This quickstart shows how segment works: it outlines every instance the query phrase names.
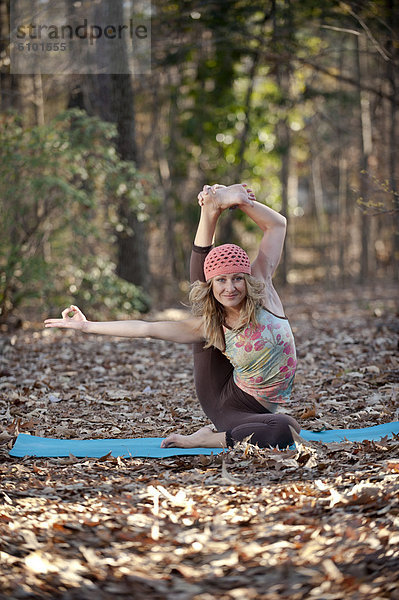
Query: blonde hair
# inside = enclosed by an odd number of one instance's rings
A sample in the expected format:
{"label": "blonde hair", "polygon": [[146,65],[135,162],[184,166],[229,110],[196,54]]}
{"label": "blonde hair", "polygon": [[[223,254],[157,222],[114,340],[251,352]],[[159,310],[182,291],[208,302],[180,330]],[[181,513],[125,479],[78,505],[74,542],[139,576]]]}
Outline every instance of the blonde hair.
{"label": "blonde hair", "polygon": [[[225,342],[223,330],[226,314],[224,306],[216,300],[212,290],[212,279],[207,282],[196,281],[191,286],[189,297],[192,312],[194,316],[204,317],[204,329],[206,341],[205,348],[213,346],[222,351],[225,351]],[[257,325],[256,310],[263,305],[265,284],[251,275],[243,273],[246,284],[246,297],[240,312],[240,317],[233,331],[237,331],[250,324]]]}

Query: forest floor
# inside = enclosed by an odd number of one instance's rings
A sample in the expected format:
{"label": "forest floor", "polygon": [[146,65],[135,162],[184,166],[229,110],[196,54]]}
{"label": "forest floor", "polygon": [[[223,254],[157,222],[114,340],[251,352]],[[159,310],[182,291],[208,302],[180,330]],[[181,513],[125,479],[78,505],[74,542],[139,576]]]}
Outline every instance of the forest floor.
{"label": "forest floor", "polygon": [[[301,443],[289,451],[262,450],[245,443],[221,455],[148,459],[104,457],[100,459],[56,458],[11,458],[8,453],[19,432],[58,438],[157,437],[176,431],[190,433],[207,422],[194,396],[190,347],[158,341],[115,339],[42,328],[31,324],[18,332],[0,336],[1,357],[0,376],[0,598],[76,599],[145,598],[184,600],[238,599],[295,600],[399,599],[399,436],[377,442]],[[296,339],[299,362],[292,402],[287,409],[305,429],[355,428],[399,420],[399,379],[397,291],[390,286],[332,291],[310,289],[282,294]]]}

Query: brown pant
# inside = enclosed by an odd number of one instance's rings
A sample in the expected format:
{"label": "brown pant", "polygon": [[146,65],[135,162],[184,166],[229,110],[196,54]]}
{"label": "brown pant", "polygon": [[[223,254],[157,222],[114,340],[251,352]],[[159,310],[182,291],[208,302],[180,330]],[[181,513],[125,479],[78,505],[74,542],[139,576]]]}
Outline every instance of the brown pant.
{"label": "brown pant", "polygon": [[[241,441],[252,434],[251,443],[257,444],[261,447],[276,447],[283,448],[293,443],[293,440],[289,425],[299,432],[300,428],[296,420],[289,416],[281,413],[275,414],[269,412],[253,397],[240,389],[235,383],[233,377],[233,367],[229,360],[217,349],[213,347],[204,350],[204,343],[193,343],[194,367],[194,376],[197,395],[203,410],[219,431],[226,431],[226,437],[228,445],[232,445],[237,441]],[[198,247],[193,245],[190,263],[190,278],[191,282],[198,280],[205,281],[203,269],[204,261],[211,247]]]}

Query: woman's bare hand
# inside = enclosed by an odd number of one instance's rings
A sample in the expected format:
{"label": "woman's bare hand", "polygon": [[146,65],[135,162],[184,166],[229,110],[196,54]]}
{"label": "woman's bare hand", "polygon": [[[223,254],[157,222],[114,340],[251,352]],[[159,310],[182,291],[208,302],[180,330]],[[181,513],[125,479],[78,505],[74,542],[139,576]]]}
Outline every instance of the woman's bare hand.
{"label": "woman's bare hand", "polygon": [[53,327],[75,329],[84,331],[87,326],[87,320],[85,316],[82,312],[77,306],[72,305],[63,311],[62,312],[62,319],[46,319],[44,322],[45,328],[55,328]]}

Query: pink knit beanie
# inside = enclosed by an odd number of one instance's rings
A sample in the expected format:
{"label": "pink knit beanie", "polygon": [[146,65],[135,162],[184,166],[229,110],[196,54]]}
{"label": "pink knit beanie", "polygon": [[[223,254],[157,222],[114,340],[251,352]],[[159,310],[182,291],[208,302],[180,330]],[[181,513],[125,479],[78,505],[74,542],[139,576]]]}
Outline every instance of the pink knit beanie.
{"label": "pink knit beanie", "polygon": [[244,273],[251,274],[251,266],[249,258],[245,251],[240,247],[234,244],[225,244],[212,249],[207,256],[204,263],[204,272],[206,280],[207,281],[216,276],[221,275],[237,273]]}

